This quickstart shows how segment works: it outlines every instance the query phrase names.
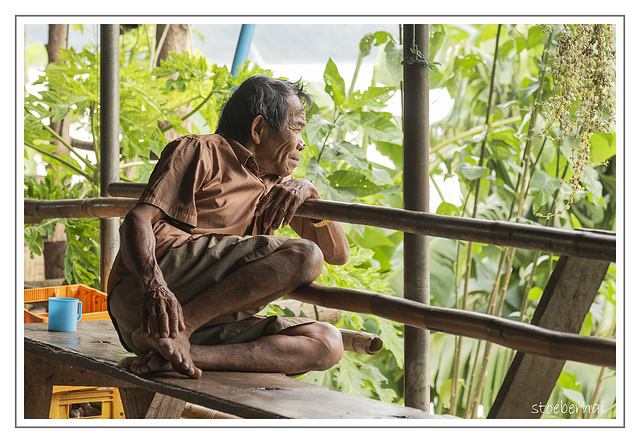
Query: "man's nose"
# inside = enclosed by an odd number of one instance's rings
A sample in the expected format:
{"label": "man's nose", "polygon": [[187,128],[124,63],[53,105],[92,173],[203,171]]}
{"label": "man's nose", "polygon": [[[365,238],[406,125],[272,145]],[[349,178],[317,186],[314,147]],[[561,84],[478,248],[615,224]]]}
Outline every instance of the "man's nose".
{"label": "man's nose", "polygon": [[302,136],[303,135],[299,135],[298,137],[297,144],[297,149],[300,151],[304,150],[306,147],[306,145]]}

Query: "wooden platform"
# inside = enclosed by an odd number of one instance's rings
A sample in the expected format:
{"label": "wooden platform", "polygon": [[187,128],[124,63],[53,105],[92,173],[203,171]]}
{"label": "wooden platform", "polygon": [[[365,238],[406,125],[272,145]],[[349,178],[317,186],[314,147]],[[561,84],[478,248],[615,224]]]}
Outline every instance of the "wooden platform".
{"label": "wooden platform", "polygon": [[339,419],[418,419],[451,418],[431,415],[415,409],[348,395],[296,380],[281,374],[275,374],[205,371],[200,379],[192,380],[176,373],[149,374],[142,377],[133,373],[128,369],[133,356],[122,347],[110,321],[79,322],[77,332],[49,332],[46,324],[24,324],[25,418],[48,418],[52,385],[119,387],[126,418],[179,418],[188,402],[244,418]]}

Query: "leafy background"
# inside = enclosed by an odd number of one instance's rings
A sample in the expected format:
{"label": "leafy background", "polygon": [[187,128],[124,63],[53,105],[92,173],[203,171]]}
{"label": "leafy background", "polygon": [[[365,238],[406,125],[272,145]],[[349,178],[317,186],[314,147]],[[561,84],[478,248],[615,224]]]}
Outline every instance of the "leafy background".
{"label": "leafy background", "polygon": [[[565,180],[572,171],[570,152],[576,140],[569,136],[557,141],[542,137],[527,141],[523,136],[531,125],[533,104],[551,97],[553,85],[552,64],[544,64],[545,46],[553,48],[562,32],[558,26],[551,35],[535,25],[435,25],[431,25],[429,58],[439,64],[430,74],[430,89],[447,92],[453,99],[453,109],[430,127],[432,192],[443,202],[431,210],[440,214],[555,226],[568,229],[589,228],[616,230],[616,132],[593,134],[589,144],[593,163],[608,163],[584,169],[580,190],[568,209],[548,220],[534,215],[554,211],[572,192]],[[327,60],[322,82],[308,85],[317,98],[304,134],[307,145],[296,174],[312,181],[325,199],[402,208],[402,116],[389,105],[402,94],[401,37],[381,30],[363,36],[357,52],[355,75],[346,80],[333,59]],[[216,126],[218,109],[234,86],[255,73],[272,75],[267,66],[244,64],[234,78],[227,67],[212,64],[200,53],[171,54],[160,67],[149,69],[149,48],[143,35],[150,25],[131,30],[122,37],[120,82],[121,181],[145,182],[166,142],[169,127],[179,134],[211,132]],[[52,142],[56,137],[47,124],[67,116],[75,127],[84,129],[99,147],[98,94],[99,56],[95,45],[61,51],[62,63],[50,63],[35,83],[41,91],[25,94],[25,198],[51,199],[97,197],[99,166],[71,146],[68,155],[56,154]],[[529,322],[558,256],[432,237],[430,244],[431,305],[464,308]],[[431,402],[434,413],[473,417],[485,417],[508,369],[513,351],[474,340],[431,333]],[[336,326],[380,334],[386,345],[376,357],[349,353],[330,371],[306,373],[301,379],[344,392],[403,404],[403,326],[385,319],[343,311]],[[326,265],[319,284],[363,289],[402,297],[402,233],[359,225],[344,225],[352,248],[349,262],[343,267]],[[57,222],[66,225],[65,277],[67,283],[84,283],[98,288],[99,226],[97,220],[59,219],[25,226],[25,242],[36,255]],[[580,407],[575,414],[543,414],[549,418],[586,418],[586,405],[604,405],[592,418],[616,417],[616,371],[568,362],[548,403],[569,403]],[[616,265],[612,264],[580,333],[604,337],[616,336]],[[365,58],[376,61],[369,87],[355,89],[359,69]],[[37,153],[49,166],[43,179],[32,178]],[[264,311],[287,316],[294,313],[273,303]],[[442,190],[441,183],[457,183],[455,196]],[[514,210],[514,202],[522,201],[519,213]],[[279,234],[294,235],[287,227]],[[189,105],[189,116],[179,111]],[[492,107],[486,106],[492,90]]]}

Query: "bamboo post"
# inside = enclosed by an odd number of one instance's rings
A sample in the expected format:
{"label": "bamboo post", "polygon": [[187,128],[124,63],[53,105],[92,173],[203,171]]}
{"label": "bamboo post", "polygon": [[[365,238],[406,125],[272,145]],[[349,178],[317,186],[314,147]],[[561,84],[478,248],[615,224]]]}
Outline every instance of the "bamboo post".
{"label": "bamboo post", "polygon": [[[100,43],[101,47],[100,56],[100,197],[108,197],[107,186],[113,182],[119,181],[119,65],[119,24],[102,24],[100,28]],[[101,290],[106,291],[108,277],[119,246],[118,230],[119,219],[114,217],[100,219],[100,248]]]}
{"label": "bamboo post", "polygon": [[[403,25],[403,49],[404,55],[403,68],[403,121],[404,125],[403,162],[403,191],[404,209],[422,212],[429,212],[429,66],[416,60],[420,54],[428,54],[429,25]],[[405,377],[405,405],[428,412],[430,398],[429,387],[429,331],[405,325],[404,333]],[[429,275],[429,238],[423,234],[404,233],[404,295],[406,299],[429,305],[430,300]]]}

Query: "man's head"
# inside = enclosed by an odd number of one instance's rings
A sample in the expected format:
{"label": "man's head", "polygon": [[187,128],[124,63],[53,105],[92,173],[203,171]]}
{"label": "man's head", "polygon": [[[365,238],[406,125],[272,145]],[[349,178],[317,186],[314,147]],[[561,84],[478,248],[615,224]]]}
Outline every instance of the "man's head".
{"label": "man's head", "polygon": [[254,155],[262,174],[290,175],[297,165],[300,158],[300,151],[305,147],[301,134],[306,124],[306,110],[312,106],[311,96],[304,92],[300,83],[295,83],[263,76],[256,76],[248,79],[240,85],[223,108],[216,133],[232,138],[244,144]]}
{"label": "man's head", "polygon": [[276,133],[280,130],[288,115],[291,96],[298,96],[306,111],[313,106],[313,100],[303,89],[301,82],[294,83],[259,75],[248,78],[233,92],[229,99],[224,105],[221,112],[216,133],[232,138],[243,143],[250,137],[251,125],[257,116],[262,115]]}

